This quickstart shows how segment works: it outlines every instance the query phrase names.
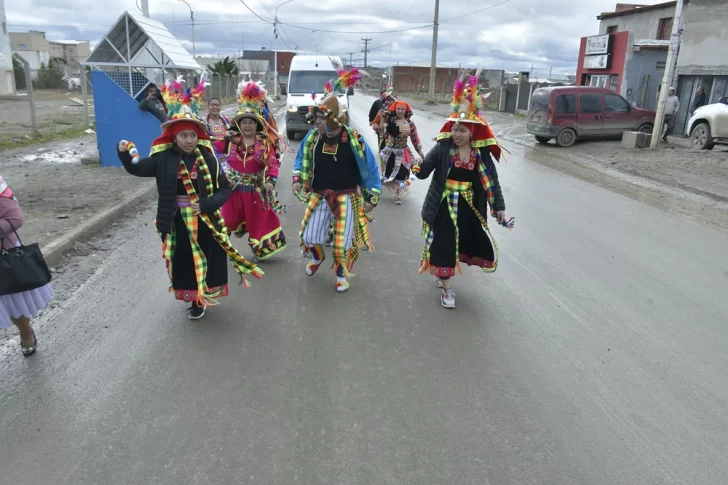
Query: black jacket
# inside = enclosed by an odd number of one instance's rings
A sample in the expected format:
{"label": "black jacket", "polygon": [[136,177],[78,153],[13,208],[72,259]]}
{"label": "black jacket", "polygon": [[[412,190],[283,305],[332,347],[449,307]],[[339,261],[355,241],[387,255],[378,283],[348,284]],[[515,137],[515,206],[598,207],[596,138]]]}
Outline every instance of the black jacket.
{"label": "black jacket", "polygon": [[[155,177],[159,195],[156,222],[157,229],[164,234],[171,232],[176,210],[177,178],[181,155],[176,146],[168,150],[157,153],[148,158],[141,159],[137,164],[132,164],[129,152],[118,152],[119,157],[128,173],[141,177]],[[200,146],[213,179],[214,193],[209,199],[203,190],[200,194],[200,211],[205,214],[211,214],[225,203],[232,193],[231,187],[215,156],[206,148]]]}
{"label": "black jacket", "polygon": [[691,111],[692,112],[696,111],[699,108],[705,105],[706,103],[706,95],[704,91],[702,94],[700,94],[696,95],[693,104]]}
{"label": "black jacket", "polygon": [[[427,179],[432,172],[432,180],[424,202],[421,215],[424,221],[432,226],[441,203],[449,169],[450,153],[453,144],[452,140],[444,140],[437,143],[435,147],[425,156],[420,172],[415,175],[420,179]],[[505,204],[495,165],[491,156],[490,151],[486,148],[480,148],[481,158],[485,164],[493,183],[494,203],[493,211],[505,211]],[[473,186],[474,198],[474,205],[484,218],[487,218],[488,210],[487,195],[482,185],[478,184]]]}
{"label": "black jacket", "polygon": [[384,102],[384,99],[380,97],[380,98],[375,101],[372,105],[369,114],[369,122],[372,123],[376,117],[378,113],[382,107]]}

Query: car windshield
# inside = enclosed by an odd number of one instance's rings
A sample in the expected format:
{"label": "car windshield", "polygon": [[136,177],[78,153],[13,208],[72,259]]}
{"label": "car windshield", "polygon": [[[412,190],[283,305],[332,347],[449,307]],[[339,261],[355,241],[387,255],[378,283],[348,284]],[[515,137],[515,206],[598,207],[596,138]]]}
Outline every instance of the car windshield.
{"label": "car windshield", "polygon": [[309,94],[315,92],[321,93],[325,84],[329,81],[334,81],[338,78],[338,74],[334,71],[291,71],[289,75],[289,93],[294,94]]}

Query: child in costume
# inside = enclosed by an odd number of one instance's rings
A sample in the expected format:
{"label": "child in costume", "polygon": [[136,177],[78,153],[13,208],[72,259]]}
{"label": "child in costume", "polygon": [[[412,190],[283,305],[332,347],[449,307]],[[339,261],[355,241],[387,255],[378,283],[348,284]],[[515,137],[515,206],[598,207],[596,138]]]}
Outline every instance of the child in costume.
{"label": "child in costume", "polygon": [[204,81],[194,88],[185,90],[182,82],[176,81],[161,88],[170,113],[169,121],[162,124],[163,134],[153,142],[150,156],[141,160],[133,143],[122,140],[118,148],[118,155],[128,173],[136,176],[156,178],[159,193],[156,226],[162,240],[163,254],[171,282],[171,289],[176,298],[191,303],[189,318],[195,320],[203,317],[207,307],[228,294],[228,258],[246,285],[245,275],[251,274],[258,279],[264,274],[259,268],[242,257],[232,245],[220,211],[231,193],[230,184],[215,155],[205,123],[198,115],[205,86]]}

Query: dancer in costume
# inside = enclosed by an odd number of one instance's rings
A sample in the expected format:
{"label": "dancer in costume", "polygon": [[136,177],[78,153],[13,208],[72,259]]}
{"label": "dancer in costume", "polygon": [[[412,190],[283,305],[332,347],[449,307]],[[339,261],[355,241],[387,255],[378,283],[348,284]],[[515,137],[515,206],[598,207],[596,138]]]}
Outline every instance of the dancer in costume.
{"label": "dancer in costume", "polygon": [[493,158],[500,160],[501,149],[485,119],[480,114],[482,100],[478,92],[477,75],[467,81],[463,78],[456,82],[453,96],[452,113],[437,138],[437,144],[426,156],[421,166],[413,169],[419,179],[425,179],[432,174],[432,180],[422,210],[425,244],[422,256],[420,272],[430,271],[436,278],[436,285],[441,288],[441,302],[444,308],[455,308],[455,294],[451,287],[451,280],[461,263],[481,268],[484,272],[495,272],[498,261],[498,247],[490,232],[487,221],[488,205],[499,222],[505,224],[505,204]]}
{"label": "dancer in costume", "polygon": [[203,317],[207,306],[215,303],[214,299],[228,295],[228,258],[247,286],[245,276],[249,274],[259,278],[264,274],[259,268],[242,257],[232,245],[220,212],[221,207],[231,194],[230,184],[214,154],[205,123],[198,116],[202,95],[205,88],[204,81],[194,88],[185,90],[180,80],[162,88],[170,113],[169,121],[162,124],[163,134],[155,140],[149,157],[141,159],[132,142],[121,141],[118,148],[120,159],[128,173],[141,177],[155,177],[159,193],[156,227],[162,238],[163,254],[171,281],[171,289],[178,300],[191,302],[189,318],[195,320]]}
{"label": "dancer in costume", "polygon": [[306,274],[313,277],[325,259],[323,248],[331,222],[334,221],[333,256],[334,262],[333,267],[336,277],[336,292],[345,293],[350,287],[349,278],[360,249],[371,248],[366,212],[370,212],[377,205],[381,192],[381,182],[376,158],[358,133],[345,124],[346,118],[345,113],[335,93],[354,85],[361,75],[356,68],[351,71],[339,70],[339,79],[334,83],[327,83],[325,90],[328,94],[310,111],[316,127],[303,138],[294,166],[293,177],[293,192],[300,198],[305,197],[307,207],[300,234],[304,251],[310,250],[312,256],[306,267]]}
{"label": "dancer in costume", "polygon": [[393,88],[390,87],[385,93],[383,101],[379,110],[370,125],[377,135],[378,139],[378,151],[380,152],[384,148],[385,138],[385,127],[384,123],[386,118],[386,114],[391,106],[397,101],[393,93]]}
{"label": "dancer in costume", "polygon": [[257,260],[265,260],[284,249],[286,242],[277,213],[282,213],[282,207],[275,198],[275,189],[280,165],[275,152],[275,138],[271,139],[261,112],[261,100],[265,98],[265,92],[254,82],[250,82],[243,86],[239,96],[240,110],[233,120],[234,135],[230,139],[226,152],[227,165],[226,172],[233,185],[233,194],[222,207],[222,214],[228,228],[238,237],[243,237],[247,232],[250,246]]}
{"label": "dancer in costume", "polygon": [[[389,108],[385,116],[384,122],[386,129],[385,133],[384,146],[380,154],[383,184],[392,192],[395,204],[400,205],[401,199],[407,195],[411,168],[414,164],[419,164],[424,155],[415,123],[411,120],[412,111],[409,105],[402,101],[396,101]],[[410,138],[419,158],[415,158],[408,145]]]}
{"label": "dancer in costume", "polygon": [[209,135],[215,152],[219,159],[225,152],[227,142],[231,129],[231,123],[228,118],[221,114],[221,102],[219,98],[212,97],[208,103],[208,114],[206,118],[206,123]]}

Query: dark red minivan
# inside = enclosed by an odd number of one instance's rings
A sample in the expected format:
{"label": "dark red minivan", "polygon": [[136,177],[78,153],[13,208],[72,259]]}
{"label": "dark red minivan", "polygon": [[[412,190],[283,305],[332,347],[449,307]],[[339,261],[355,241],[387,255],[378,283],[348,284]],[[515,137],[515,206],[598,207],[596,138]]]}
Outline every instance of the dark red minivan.
{"label": "dark red minivan", "polygon": [[536,141],[546,144],[553,138],[559,146],[566,147],[573,145],[577,139],[621,137],[624,131],[636,131],[652,133],[655,116],[655,112],[634,107],[617,93],[607,88],[580,86],[537,88],[532,94],[527,121],[527,132],[536,136]]}

